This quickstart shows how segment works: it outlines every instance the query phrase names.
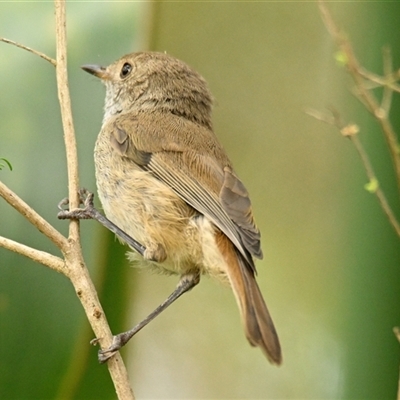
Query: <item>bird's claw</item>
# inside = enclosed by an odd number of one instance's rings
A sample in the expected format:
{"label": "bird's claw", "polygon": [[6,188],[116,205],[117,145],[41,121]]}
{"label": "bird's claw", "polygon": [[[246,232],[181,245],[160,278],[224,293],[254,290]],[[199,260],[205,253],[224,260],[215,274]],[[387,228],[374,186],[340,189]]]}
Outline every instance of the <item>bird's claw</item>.
{"label": "bird's claw", "polygon": [[94,207],[93,202],[94,194],[90,192],[86,189],[83,188],[78,191],[80,203],[84,205],[84,208],[79,208],[72,210],[63,207],[68,206],[69,202],[69,198],[64,198],[58,205],[59,212],[56,216],[60,219],[92,219],[91,211],[92,211]]}
{"label": "bird's claw", "polygon": [[112,357],[120,350],[123,345],[121,341],[121,339],[119,335],[115,335],[117,336],[113,336],[113,341],[112,343],[107,349],[99,350],[98,355],[98,362],[102,364],[106,362]]}

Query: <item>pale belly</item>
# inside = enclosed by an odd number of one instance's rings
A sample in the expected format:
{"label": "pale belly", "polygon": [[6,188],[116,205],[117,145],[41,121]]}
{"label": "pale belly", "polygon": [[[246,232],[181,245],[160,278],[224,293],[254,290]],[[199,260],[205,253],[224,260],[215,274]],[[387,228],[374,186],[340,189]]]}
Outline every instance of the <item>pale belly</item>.
{"label": "pale belly", "polygon": [[96,145],[95,159],[97,184],[99,197],[107,217],[126,233],[149,249],[155,249],[161,245],[165,251],[166,259],[161,262],[156,262],[145,259],[135,252],[130,253],[129,257],[137,266],[148,267],[168,273],[183,274],[187,272],[196,270],[223,278],[225,269],[224,261],[215,243],[214,237],[215,227],[209,220],[189,206],[164,184],[147,172],[141,170],[130,160],[121,158],[112,151],[104,153]]}

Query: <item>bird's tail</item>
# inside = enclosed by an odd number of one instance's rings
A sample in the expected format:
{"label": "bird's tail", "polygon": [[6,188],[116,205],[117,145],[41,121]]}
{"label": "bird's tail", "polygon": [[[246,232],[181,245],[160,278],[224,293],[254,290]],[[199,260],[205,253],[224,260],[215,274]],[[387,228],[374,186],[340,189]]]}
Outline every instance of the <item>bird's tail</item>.
{"label": "bird's tail", "polygon": [[263,352],[271,363],[278,365],[282,362],[281,348],[276,330],[269,312],[254,276],[253,272],[247,265],[241,254],[237,252],[230,240],[225,235],[221,235],[217,240],[219,248],[225,259],[227,267],[227,275],[239,307],[240,313],[246,336],[251,345],[260,347]]}

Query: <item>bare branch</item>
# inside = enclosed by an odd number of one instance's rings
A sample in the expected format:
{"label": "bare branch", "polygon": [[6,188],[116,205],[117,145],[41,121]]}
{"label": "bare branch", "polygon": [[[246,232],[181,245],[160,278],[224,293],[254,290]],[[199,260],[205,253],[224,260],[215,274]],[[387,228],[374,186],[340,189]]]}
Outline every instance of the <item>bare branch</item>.
{"label": "bare branch", "polygon": [[[399,143],[394,130],[388,118],[388,110],[382,108],[374,96],[367,88],[365,82],[365,76],[368,80],[368,75],[365,70],[361,67],[350,43],[345,34],[339,30],[332,17],[324,1],[320,0],[318,2],[323,20],[330,34],[336,42],[339,49],[342,54],[342,58],[347,68],[355,83],[357,94],[370,113],[375,117],[381,128],[389,148],[397,179],[397,184],[400,192],[400,162]],[[384,78],[384,86],[387,86],[387,82],[390,78]]]}
{"label": "bare branch", "polygon": [[[66,25],[65,4],[65,0],[55,0],[56,24],[56,53],[57,65],[56,72],[58,96],[60,105],[67,159],[68,180],[69,190],[68,195],[70,207],[73,209],[79,207],[79,198],[78,193],[79,187],[78,164],[76,142],[72,116],[72,111],[68,85],[67,64],[67,50]],[[79,220],[71,220],[69,225],[70,229],[69,233],[69,237],[75,241],[79,241]]]}
{"label": "bare branch", "polygon": [[[56,72],[58,93],[62,119],[67,158],[69,193],[69,203],[72,210],[78,208],[80,201],[78,193],[79,188],[78,165],[76,142],[73,124],[67,74],[67,49],[65,0],[55,0],[57,64]],[[103,310],[83,259],[80,244],[79,222],[71,219],[69,234],[69,251],[65,254],[67,266],[70,271],[70,279],[85,311],[88,320],[95,334],[104,349],[109,347],[112,341],[112,335]],[[134,395],[129,383],[129,377],[121,356],[117,353],[113,358],[108,361],[107,365],[119,400],[134,400]]]}
{"label": "bare branch", "polygon": [[19,43],[5,38],[0,37],[0,41],[10,44],[28,51],[40,57],[49,62],[55,67],[56,65],[56,60],[55,60],[41,52],[35,50]]}
{"label": "bare branch", "polygon": [[[66,275],[71,281],[84,309],[89,322],[98,340],[104,348],[108,348],[112,341],[112,335],[103,310],[98,298],[97,293],[83,259],[80,242],[79,220],[70,220],[68,240],[63,236],[5,185],[0,181],[0,195],[40,231],[48,237],[63,253],[65,260],[14,241],[0,236],[0,246],[23,255]],[[65,0],[55,0],[56,28],[56,60],[52,59],[44,54],[7,39],[0,38],[0,41],[17,46],[41,57],[56,67],[57,88],[62,120],[67,159],[69,194],[69,203],[72,209],[78,208],[80,200],[78,194],[79,184],[76,142],[73,124],[67,73],[67,52]],[[133,392],[130,386],[128,374],[122,359],[118,352],[107,364],[118,398],[124,400],[134,400]]]}
{"label": "bare branch", "polygon": [[[383,65],[384,75],[387,81],[391,80],[393,76],[392,63],[392,57],[391,52],[389,47],[385,47],[382,49],[383,59]],[[381,108],[385,113],[389,118],[389,112],[391,107],[393,92],[392,88],[386,83],[383,87],[383,95],[381,103]]]}
{"label": "bare branch", "polygon": [[[375,193],[378,199],[383,210],[387,216],[391,224],[395,230],[400,239],[400,227],[399,223],[388,202],[384,193],[378,184],[372,192]],[[371,163],[357,135],[350,136],[350,138],[355,146],[361,158],[368,177],[370,182],[374,182],[378,183],[378,181],[373,170]]]}
{"label": "bare branch", "polygon": [[44,219],[38,214],[18,196],[5,185],[0,181],[0,196],[4,198],[9,204],[21,214],[33,225],[42,233],[52,241],[63,253],[67,250],[68,246],[68,242],[66,238]]}
{"label": "bare branch", "polygon": [[41,251],[22,244],[6,238],[0,236],[0,247],[2,247],[9,250],[25,256],[36,262],[40,263],[62,274],[67,275],[64,261],[60,258],[52,255],[46,252]]}
{"label": "bare branch", "polygon": [[366,70],[361,67],[359,71],[360,75],[366,79],[365,88],[372,89],[378,87],[387,87],[395,92],[400,93],[400,86],[396,82],[398,81],[399,77],[398,71],[394,72],[388,78],[387,76],[383,77]]}
{"label": "bare branch", "polygon": [[[71,242],[73,245],[66,261],[70,273],[69,277],[84,309],[87,318],[96,337],[104,349],[111,345],[112,341],[112,334],[108,324],[106,316],[98,298],[96,290],[90,277],[89,272],[84,263],[80,249],[79,243]],[[106,363],[119,400],[135,400],[133,392],[130,386],[128,373],[122,358],[118,353]]]}
{"label": "bare branch", "polygon": [[400,238],[400,225],[388,202],[384,193],[379,186],[379,183],[367,154],[358,136],[359,130],[358,126],[354,124],[345,124],[342,120],[337,110],[332,109],[330,113],[325,113],[312,109],[307,109],[305,113],[321,121],[334,126],[339,130],[342,135],[350,139],[354,145],[361,159],[369,181],[372,187],[366,186],[366,189],[370,192],[376,195],[383,210],[387,216],[391,224]]}

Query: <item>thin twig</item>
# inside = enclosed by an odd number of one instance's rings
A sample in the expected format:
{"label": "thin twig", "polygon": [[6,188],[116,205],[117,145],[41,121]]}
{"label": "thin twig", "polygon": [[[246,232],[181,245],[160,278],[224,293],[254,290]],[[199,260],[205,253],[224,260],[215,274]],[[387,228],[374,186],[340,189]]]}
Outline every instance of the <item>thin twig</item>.
{"label": "thin twig", "polygon": [[350,139],[354,145],[361,159],[368,178],[370,183],[374,183],[374,188],[368,190],[376,195],[381,206],[381,207],[387,216],[397,235],[400,237],[400,225],[387,200],[379,184],[371,163],[367,154],[358,136],[359,130],[358,126],[354,124],[345,124],[336,110],[331,109],[331,114],[325,113],[312,109],[307,109],[305,113],[321,121],[334,126],[339,130],[342,135]]}
{"label": "thin twig", "polygon": [[31,48],[14,41],[1,37],[0,36],[0,41],[10,44],[28,51],[40,57],[49,62],[55,67],[56,67],[57,63],[55,62],[57,61],[52,58],[41,52],[35,50]]}
{"label": "thin twig", "polygon": [[343,53],[346,66],[356,85],[358,95],[370,113],[373,115],[380,125],[389,148],[396,175],[398,188],[400,193],[400,162],[399,145],[397,137],[391,124],[388,118],[388,114],[385,110],[381,108],[375,97],[365,86],[365,70],[361,67],[350,43],[345,34],[341,32],[335,23],[324,1],[320,0],[318,2],[323,20],[330,34],[336,42],[341,52]]}
{"label": "thin twig", "polygon": [[399,76],[398,72],[394,72],[391,76],[387,77],[382,77],[378,75],[366,70],[360,67],[359,74],[363,77],[368,81],[372,82],[376,85],[370,85],[369,88],[383,87],[387,87],[396,92],[400,93],[400,86],[396,83],[399,78]]}
{"label": "thin twig", "polygon": [[7,202],[21,214],[33,225],[42,233],[47,237],[63,252],[67,251],[68,245],[67,239],[35,211],[10,189],[0,181],[0,196],[4,198]]}
{"label": "thin twig", "polygon": [[14,241],[10,239],[0,236],[0,247],[4,248],[22,255],[27,257],[34,261],[42,264],[62,274],[66,275],[65,269],[65,265],[64,261],[60,258],[52,255],[46,252],[41,251],[22,244]]}
{"label": "thin twig", "polygon": [[[388,202],[384,193],[378,184],[373,192],[377,197],[383,210],[387,216],[391,224],[395,230],[400,239],[400,227],[399,223]],[[378,182],[370,161],[359,139],[358,135],[351,135],[350,138],[357,150],[361,158],[368,177],[370,182]]]}
{"label": "thin twig", "polygon": [[[67,51],[66,24],[65,5],[65,0],[55,0],[56,22],[56,36],[57,40],[56,47],[56,53],[57,65],[56,72],[58,96],[61,112],[67,161],[68,181],[69,190],[68,195],[70,207],[74,209],[79,207],[79,195],[78,197],[79,184],[77,150],[72,114],[71,103],[69,93],[67,67]],[[69,234],[69,238],[79,242],[79,224],[78,220],[71,220],[69,225],[70,229]]]}
{"label": "thin twig", "polygon": [[[78,193],[79,185],[77,152],[68,84],[67,69],[67,52],[66,23],[65,0],[55,0],[56,28],[56,42],[57,66],[56,71],[58,94],[61,112],[64,134],[64,139],[66,148],[69,192],[69,204],[71,209],[78,209],[80,201]],[[70,278],[84,309],[89,322],[96,336],[104,349],[109,347],[112,341],[112,335],[92,281],[83,259],[80,244],[79,224],[77,220],[70,220],[69,237],[70,251],[65,255],[67,264],[70,269]],[[130,386],[128,374],[121,357],[118,352],[107,364],[119,400],[134,400],[133,392]]]}
{"label": "thin twig", "polygon": [[[0,246],[28,257],[69,277],[80,300],[92,329],[103,346],[107,348],[112,342],[112,335],[103,310],[98,298],[97,293],[83,259],[80,243],[79,224],[77,220],[71,220],[68,240],[54,228],[5,185],[0,181],[0,195],[14,208],[19,212],[41,232],[47,236],[63,253],[65,260],[0,236]],[[78,190],[79,186],[76,142],[72,118],[71,104],[68,86],[67,69],[67,56],[66,21],[65,0],[55,0],[56,28],[56,48],[57,60],[52,59],[42,53],[7,39],[0,38],[4,42],[9,43],[38,55],[56,66],[57,87],[62,119],[67,158],[69,193],[69,203],[72,208],[78,208],[79,204]],[[122,359],[118,352],[107,364],[119,400],[134,400],[133,392],[130,386],[128,374]]]}
{"label": "thin twig", "polygon": [[[384,75],[388,80],[392,77],[393,73],[392,66],[392,58],[390,48],[386,46],[382,49],[383,61],[383,69]],[[388,118],[391,106],[393,94],[393,91],[389,85],[383,85],[383,94],[381,104],[381,109],[384,111]]]}

